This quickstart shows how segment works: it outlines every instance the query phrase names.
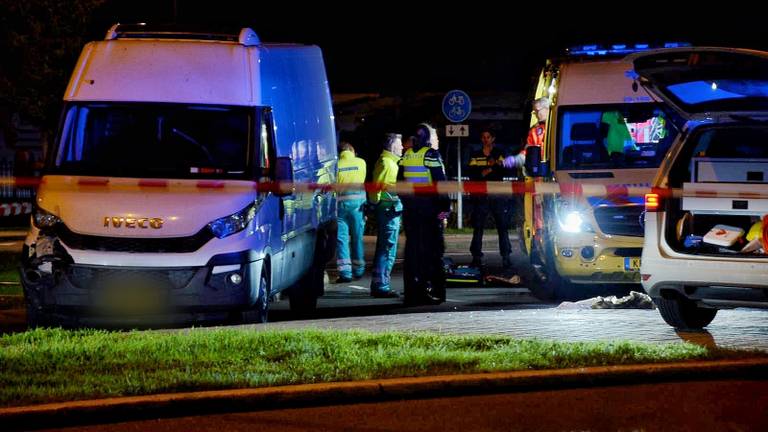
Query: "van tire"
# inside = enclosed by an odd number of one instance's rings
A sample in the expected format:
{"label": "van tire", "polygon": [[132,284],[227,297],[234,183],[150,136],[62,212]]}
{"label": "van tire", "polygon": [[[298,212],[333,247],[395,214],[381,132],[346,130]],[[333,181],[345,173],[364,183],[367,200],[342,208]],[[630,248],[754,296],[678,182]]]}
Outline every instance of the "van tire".
{"label": "van tire", "polygon": [[538,241],[534,238],[531,248],[531,267],[534,273],[530,278],[530,289],[534,297],[543,301],[552,301],[575,300],[579,298],[575,290],[575,285],[568,279],[561,276],[557,271],[555,265],[555,259],[554,246],[551,241],[544,240],[543,242]]}
{"label": "van tire", "polygon": [[303,317],[310,315],[316,310],[318,297],[324,294],[324,287],[325,265],[327,261],[327,250],[329,245],[336,242],[331,242],[328,231],[323,229],[319,229],[316,234],[315,246],[312,264],[305,274],[291,290],[289,294],[289,301],[290,309],[296,316]]}
{"label": "van tire", "polygon": [[259,284],[256,303],[248,310],[242,312],[242,321],[249,323],[267,323],[268,321],[269,300],[271,291],[269,275],[267,269],[268,262],[265,263],[259,279]]}
{"label": "van tire", "polygon": [[702,308],[697,306],[693,301],[680,297],[670,299],[662,298],[654,298],[653,300],[659,308],[660,313],[665,322],[676,329],[685,330],[701,330],[713,321],[717,313],[717,309]]}

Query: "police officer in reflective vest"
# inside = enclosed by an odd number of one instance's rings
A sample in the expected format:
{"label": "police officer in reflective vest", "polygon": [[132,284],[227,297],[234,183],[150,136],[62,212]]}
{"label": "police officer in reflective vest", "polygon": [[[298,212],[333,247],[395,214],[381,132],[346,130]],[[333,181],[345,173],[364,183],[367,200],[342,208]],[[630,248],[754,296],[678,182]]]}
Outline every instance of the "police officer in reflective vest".
{"label": "police officer in reflective vest", "polygon": [[404,207],[403,222],[405,227],[406,239],[404,269],[404,300],[406,305],[429,304],[437,304],[445,301],[445,278],[442,263],[444,250],[443,223],[450,211],[450,200],[446,195],[435,195],[434,183],[446,180],[442,158],[437,150],[438,142],[436,129],[427,124],[417,125],[413,146],[403,156],[400,163],[402,178],[413,185],[416,194],[401,197]]}
{"label": "police officer in reflective vest", "polygon": [[399,169],[398,163],[402,155],[403,147],[401,134],[389,133],[385,136],[382,153],[376,163],[372,178],[374,189],[368,193],[369,204],[374,208],[377,225],[377,239],[372,272],[371,293],[372,297],[395,298],[400,296],[390,288],[390,275],[395,261],[403,207],[396,193],[387,189],[396,183]]}
{"label": "police officer in reflective vest", "polygon": [[366,165],[364,160],[355,156],[355,151],[351,144],[343,142],[340,147],[337,178],[337,184],[353,186],[348,190],[343,190],[338,193],[337,230],[337,267],[339,275],[336,283],[350,282],[354,278],[359,278],[363,276],[365,269],[363,238],[364,225],[363,210],[366,199],[364,188],[366,173]]}

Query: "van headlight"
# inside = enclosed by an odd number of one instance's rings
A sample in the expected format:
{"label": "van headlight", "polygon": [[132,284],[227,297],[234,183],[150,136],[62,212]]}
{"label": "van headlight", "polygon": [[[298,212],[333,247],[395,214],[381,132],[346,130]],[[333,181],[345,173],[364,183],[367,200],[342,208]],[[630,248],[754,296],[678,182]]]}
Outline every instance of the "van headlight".
{"label": "van headlight", "polygon": [[39,229],[50,228],[61,222],[60,218],[51,213],[44,210],[39,207],[35,212],[33,216],[33,224]]}
{"label": "van headlight", "polygon": [[209,228],[214,236],[221,239],[241,231],[244,230],[255,216],[256,210],[254,204],[252,204],[240,211],[231,215],[220,218],[213,221],[208,224]]}
{"label": "van headlight", "polygon": [[556,208],[556,214],[559,226],[561,231],[567,233],[593,232],[591,225],[586,220],[585,213],[578,205],[574,205],[574,203],[566,200],[558,200]]}
{"label": "van headlight", "polygon": [[559,222],[561,230],[565,232],[572,233],[576,233],[586,231],[585,227],[585,223],[583,218],[581,214],[577,211],[570,211],[560,218]]}

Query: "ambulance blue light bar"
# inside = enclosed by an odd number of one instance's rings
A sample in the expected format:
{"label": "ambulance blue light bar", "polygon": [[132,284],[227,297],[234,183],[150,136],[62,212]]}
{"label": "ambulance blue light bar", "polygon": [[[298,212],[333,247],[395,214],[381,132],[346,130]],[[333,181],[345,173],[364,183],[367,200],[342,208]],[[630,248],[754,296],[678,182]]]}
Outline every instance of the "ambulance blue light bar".
{"label": "ambulance blue light bar", "polygon": [[627,44],[598,45],[596,44],[579,45],[567,49],[566,54],[570,56],[609,56],[624,55],[636,52],[660,48],[667,48],[690,47],[692,44],[685,42],[666,42],[662,44],[654,45],[645,43]]}

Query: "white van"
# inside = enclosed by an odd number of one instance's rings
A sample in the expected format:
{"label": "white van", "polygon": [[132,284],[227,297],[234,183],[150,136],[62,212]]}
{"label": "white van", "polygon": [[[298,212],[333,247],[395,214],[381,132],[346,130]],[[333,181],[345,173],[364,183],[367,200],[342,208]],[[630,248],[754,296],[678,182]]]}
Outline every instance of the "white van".
{"label": "white van", "polygon": [[645,237],[641,268],[643,286],[659,307],[663,319],[674,328],[701,329],[713,321],[718,309],[736,307],[768,307],[768,252],[762,223],[768,214],[768,53],[728,48],[688,48],[665,53],[651,52],[635,56],[632,62],[642,84],[686,119],[685,126],[662,164],[652,186],[659,188],[646,196]]}
{"label": "white van", "polygon": [[291,308],[302,313],[313,309],[323,290],[323,267],[335,252],[335,197],[326,187],[307,194],[269,187],[277,182],[334,183],[337,157],[331,99],[320,48],[313,46],[262,43],[252,29],[245,28],[234,34],[203,34],[143,26],[114,25],[104,40],[86,44],[67,87],[58,135],[49,150],[31,230],[25,242],[22,275],[30,325],[114,322],[123,325],[229,317],[235,313],[264,323],[270,298],[282,291],[289,296]]}

